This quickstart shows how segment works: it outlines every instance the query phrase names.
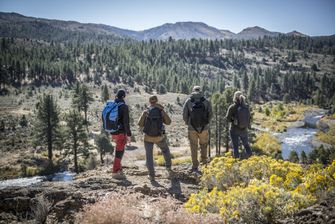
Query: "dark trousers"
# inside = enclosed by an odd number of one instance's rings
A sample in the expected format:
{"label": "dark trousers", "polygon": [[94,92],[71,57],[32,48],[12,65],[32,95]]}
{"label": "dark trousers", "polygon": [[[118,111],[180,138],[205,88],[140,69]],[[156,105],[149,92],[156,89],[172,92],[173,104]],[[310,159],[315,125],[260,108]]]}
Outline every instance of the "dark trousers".
{"label": "dark trousers", "polygon": [[230,129],[230,136],[232,141],[233,147],[233,155],[235,158],[239,158],[240,157],[239,152],[239,139],[241,139],[241,141],[246,151],[247,156],[249,157],[253,154],[252,153],[248,140],[248,134],[247,130],[236,130],[235,128],[231,128],[233,129]]}
{"label": "dark trousers", "polygon": [[162,141],[156,143],[144,141],[144,144],[146,152],[146,165],[148,169],[150,177],[151,176],[155,176],[154,164],[153,155],[153,147],[155,143],[161,150],[165,161],[165,164],[166,168],[171,168],[171,156],[169,148],[165,137]]}

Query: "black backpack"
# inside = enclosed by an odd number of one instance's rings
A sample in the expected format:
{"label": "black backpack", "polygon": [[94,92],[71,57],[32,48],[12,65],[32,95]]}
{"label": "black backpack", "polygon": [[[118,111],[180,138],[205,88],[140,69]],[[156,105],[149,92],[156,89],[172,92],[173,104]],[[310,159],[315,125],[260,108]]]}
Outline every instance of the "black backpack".
{"label": "black backpack", "polygon": [[163,120],[162,113],[160,109],[156,107],[151,107],[148,109],[148,113],[145,122],[143,132],[149,136],[161,136],[163,133]]}
{"label": "black backpack", "polygon": [[[192,108],[191,106],[190,119],[190,123],[192,126],[198,133],[201,133],[204,129],[205,126],[209,123],[208,112],[206,108],[204,103],[205,99],[203,96],[199,101],[194,100],[196,99],[191,98]],[[199,132],[197,128],[201,128],[201,131]]]}
{"label": "black backpack", "polygon": [[248,128],[250,121],[250,111],[248,105],[242,104],[238,106],[237,111],[237,116],[236,114],[237,122],[237,126],[241,129],[243,129]]}

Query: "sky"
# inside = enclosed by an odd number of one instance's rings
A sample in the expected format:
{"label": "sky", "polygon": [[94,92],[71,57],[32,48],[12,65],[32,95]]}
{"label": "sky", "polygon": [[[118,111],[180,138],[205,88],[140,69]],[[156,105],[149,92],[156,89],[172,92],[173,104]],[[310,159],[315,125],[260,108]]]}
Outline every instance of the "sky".
{"label": "sky", "polygon": [[183,21],[203,22],[219,29],[227,29],[233,32],[237,33],[247,27],[256,26],[256,25],[272,31],[276,31],[285,33],[295,30],[312,36],[321,35],[330,35],[335,34],[335,0],[225,0],[117,0],[47,0],[0,0],[0,12],[14,12],[29,16],[52,19],[69,20],[87,23],[100,23],[122,28],[134,30],[142,30],[154,27],[159,26],[165,23],[173,23]]}

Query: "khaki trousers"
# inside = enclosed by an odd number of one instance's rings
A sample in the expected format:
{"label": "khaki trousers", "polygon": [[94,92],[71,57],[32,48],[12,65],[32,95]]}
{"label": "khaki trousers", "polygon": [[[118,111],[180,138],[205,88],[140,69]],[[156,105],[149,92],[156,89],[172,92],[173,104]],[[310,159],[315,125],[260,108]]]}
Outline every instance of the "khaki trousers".
{"label": "khaki trousers", "polygon": [[198,157],[198,147],[200,144],[201,159],[201,163],[206,163],[207,159],[207,149],[209,137],[209,133],[208,130],[204,130],[200,133],[199,133],[196,131],[189,130],[188,135],[188,136],[190,143],[191,150],[192,164],[192,168],[198,168],[199,164]]}

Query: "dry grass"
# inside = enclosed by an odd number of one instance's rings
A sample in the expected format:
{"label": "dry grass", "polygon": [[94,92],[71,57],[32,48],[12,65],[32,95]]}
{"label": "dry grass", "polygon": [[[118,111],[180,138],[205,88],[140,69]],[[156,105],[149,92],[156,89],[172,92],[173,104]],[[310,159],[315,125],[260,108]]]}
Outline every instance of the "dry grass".
{"label": "dry grass", "polygon": [[161,198],[158,200],[151,200],[140,194],[130,194],[122,195],[117,193],[113,193],[102,200],[92,205],[90,205],[84,208],[84,212],[77,217],[76,223],[85,224],[133,224],[131,223],[140,224],[149,224],[162,223],[166,224],[170,223],[177,224],[187,224],[210,223],[225,223],[219,215],[209,214],[206,215],[202,214],[190,214],[172,198]]}
{"label": "dry grass", "polygon": [[281,146],[279,140],[275,137],[268,133],[263,133],[259,135],[258,135],[255,142],[252,146],[253,149],[261,154],[263,154],[277,158],[276,157],[279,155],[281,155]]}
{"label": "dry grass", "polygon": [[[284,105],[277,102],[273,103],[267,103],[263,105],[255,105],[253,120],[254,118],[254,123],[259,125],[264,128],[268,129],[271,131],[280,132],[284,132],[293,122],[304,119],[304,112],[308,110],[313,108],[312,106],[294,103],[292,103],[285,105]],[[267,116],[265,112],[267,107],[271,113]]]}
{"label": "dry grass", "polygon": [[325,132],[319,131],[316,135],[317,139],[321,141],[331,145],[335,147],[335,126],[331,126],[327,132]]}
{"label": "dry grass", "polygon": [[[189,157],[176,158],[174,159],[173,157],[172,162],[172,166],[180,165],[183,164],[187,164],[192,162],[191,160],[191,156],[187,156]],[[165,161],[163,156],[158,156],[156,160],[155,161],[156,165],[161,166],[165,166]]]}

